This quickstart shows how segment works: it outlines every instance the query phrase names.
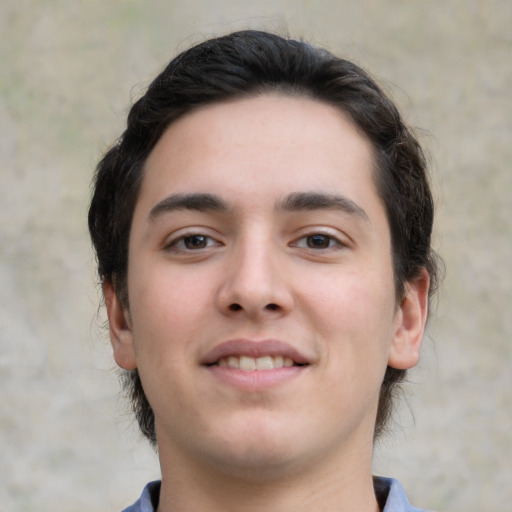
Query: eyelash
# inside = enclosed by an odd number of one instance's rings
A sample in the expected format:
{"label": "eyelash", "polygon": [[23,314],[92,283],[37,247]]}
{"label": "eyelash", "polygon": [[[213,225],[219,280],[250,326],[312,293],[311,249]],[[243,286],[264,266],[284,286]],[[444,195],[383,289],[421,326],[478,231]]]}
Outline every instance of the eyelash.
{"label": "eyelash", "polygon": [[[177,252],[181,252],[196,251],[209,248],[209,247],[223,245],[217,241],[213,238],[207,235],[200,233],[189,233],[183,235],[167,244],[166,249],[173,250]],[[201,239],[206,242],[206,245],[199,246],[193,247],[186,247],[187,241],[191,241],[194,239]]]}
{"label": "eyelash", "polygon": [[[207,235],[199,233],[187,233],[173,240],[166,245],[165,249],[177,252],[192,252],[199,251],[213,247],[222,245],[222,243]],[[290,244],[291,247],[295,247],[306,250],[321,251],[345,247],[346,245],[337,238],[329,234],[318,232],[302,236]],[[193,246],[187,246],[188,242],[192,242]],[[321,243],[314,246],[315,241]],[[321,244],[327,242],[327,247]],[[314,245],[308,245],[311,241]]]}
{"label": "eyelash", "polygon": [[[325,233],[318,232],[306,235],[301,237],[291,244],[293,247],[297,247],[303,249],[310,249],[316,251],[333,249],[334,248],[344,247],[345,245],[340,240],[333,236]],[[322,246],[316,246],[316,247],[308,245],[308,241],[313,241],[311,240],[317,239],[317,241],[327,241],[328,245],[326,247]],[[300,241],[305,241],[305,245],[301,245]]]}

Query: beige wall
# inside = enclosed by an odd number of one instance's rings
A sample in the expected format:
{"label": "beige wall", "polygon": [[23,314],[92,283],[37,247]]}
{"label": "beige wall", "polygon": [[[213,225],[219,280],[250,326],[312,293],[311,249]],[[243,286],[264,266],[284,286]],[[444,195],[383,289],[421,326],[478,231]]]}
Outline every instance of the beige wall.
{"label": "beige wall", "polygon": [[85,226],[90,177],[99,155],[120,131],[128,104],[175,52],[207,36],[242,27],[271,28],[308,38],[356,61],[383,79],[413,125],[422,127],[421,137],[431,152],[439,210],[436,243],[447,264],[447,277],[420,369],[412,374],[407,399],[415,418],[405,406],[398,416],[394,434],[383,441],[375,457],[375,471],[400,478],[417,505],[443,510],[510,510],[512,499],[512,229],[512,0],[401,0],[377,1],[277,0],[269,1],[3,0],[0,4],[0,205],[0,509],[5,512],[119,510],[136,498],[145,482],[159,473],[155,457],[133,428],[121,399],[107,341],[98,326],[104,317],[97,314],[98,295],[94,285],[94,265]]}

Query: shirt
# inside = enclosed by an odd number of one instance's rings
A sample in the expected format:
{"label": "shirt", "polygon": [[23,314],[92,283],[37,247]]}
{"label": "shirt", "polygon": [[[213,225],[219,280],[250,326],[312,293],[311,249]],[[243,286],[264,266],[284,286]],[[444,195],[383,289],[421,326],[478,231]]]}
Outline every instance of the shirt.
{"label": "shirt", "polygon": [[[379,503],[385,503],[382,512],[428,512],[428,511],[411,506],[400,483],[395,479],[379,477],[374,477],[374,484],[376,493]],[[144,489],[140,498],[132,505],[122,511],[124,512],[155,512],[158,504],[161,482],[159,481],[149,482]]]}

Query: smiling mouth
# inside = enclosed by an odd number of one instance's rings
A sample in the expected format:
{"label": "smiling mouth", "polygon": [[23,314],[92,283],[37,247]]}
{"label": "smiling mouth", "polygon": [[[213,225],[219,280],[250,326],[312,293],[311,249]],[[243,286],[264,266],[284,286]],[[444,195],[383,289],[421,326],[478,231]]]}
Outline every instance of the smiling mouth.
{"label": "smiling mouth", "polygon": [[244,356],[233,356],[223,357],[219,359],[215,366],[224,367],[246,371],[263,371],[295,366],[303,366],[305,365],[295,363],[293,359],[289,357],[265,355],[267,356],[256,357]]}
{"label": "smiling mouth", "polygon": [[251,382],[256,378],[263,383],[290,377],[311,364],[311,359],[288,343],[279,340],[271,339],[255,340],[243,338],[236,338],[220,343],[206,353],[201,362],[202,365],[213,370],[214,374],[226,379],[234,379],[233,382],[243,381],[250,376]]}

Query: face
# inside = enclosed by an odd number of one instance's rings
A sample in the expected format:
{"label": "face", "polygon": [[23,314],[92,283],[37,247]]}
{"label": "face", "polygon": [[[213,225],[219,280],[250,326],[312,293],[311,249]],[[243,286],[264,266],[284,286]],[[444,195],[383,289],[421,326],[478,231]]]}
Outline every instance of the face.
{"label": "face", "polygon": [[203,464],[240,471],[265,468],[286,471],[320,461],[339,460],[370,451],[380,386],[388,363],[402,369],[416,364],[425,314],[425,292],[420,285],[407,285],[408,298],[396,305],[389,230],[385,212],[372,179],[374,163],[371,145],[346,116],[335,108],[312,100],[276,95],[262,96],[204,107],[171,124],[148,159],[130,233],[128,277],[129,310],[123,308],[108,284],[105,288],[115,359],[125,369],[137,368],[155,414],[159,451],[181,464],[201,460]]}

